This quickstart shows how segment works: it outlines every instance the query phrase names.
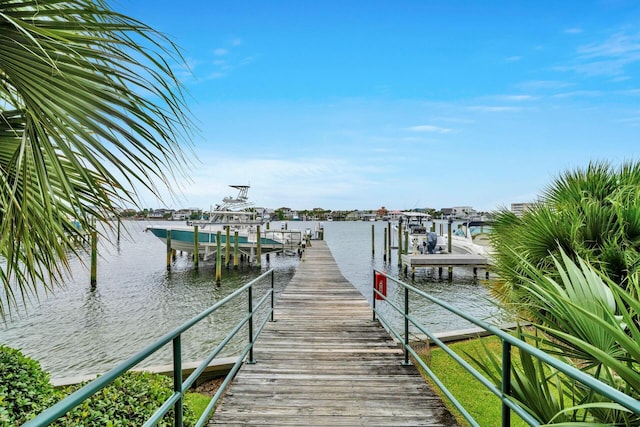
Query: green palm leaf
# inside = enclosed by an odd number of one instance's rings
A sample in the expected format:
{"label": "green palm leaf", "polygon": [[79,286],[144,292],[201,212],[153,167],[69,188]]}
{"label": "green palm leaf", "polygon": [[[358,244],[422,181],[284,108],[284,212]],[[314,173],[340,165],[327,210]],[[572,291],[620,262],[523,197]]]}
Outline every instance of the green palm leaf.
{"label": "green palm leaf", "polygon": [[[10,308],[19,301],[37,294],[37,285],[42,284],[48,289],[59,283],[69,253],[74,254],[84,237],[71,223],[72,218],[79,220],[84,231],[97,230],[94,219],[105,220],[117,213],[120,206],[137,204],[135,188],[141,186],[160,196],[159,187],[171,187],[175,173],[182,173],[186,162],[181,148],[190,142],[191,123],[184,101],[181,88],[168,63],[182,60],[176,48],[163,36],[140,22],[110,10],[102,0],[50,0],[34,2],[10,0],[0,0],[0,171],[0,254],[6,261],[0,274]],[[4,305],[0,305],[0,315],[4,316]]]}

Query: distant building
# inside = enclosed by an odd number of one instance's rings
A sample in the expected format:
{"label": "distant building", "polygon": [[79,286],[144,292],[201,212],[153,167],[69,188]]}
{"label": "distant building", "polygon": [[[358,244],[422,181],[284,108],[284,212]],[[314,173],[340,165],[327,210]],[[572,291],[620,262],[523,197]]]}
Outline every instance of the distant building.
{"label": "distant building", "polygon": [[166,213],[168,216],[173,214],[174,210],[170,209],[156,209],[154,210],[149,212],[147,216],[148,219],[163,219]]}
{"label": "distant building", "polygon": [[172,216],[172,220],[181,221],[187,220],[191,217],[191,213],[195,211],[191,209],[181,209],[174,212],[173,212]]}
{"label": "distant building", "polygon": [[533,203],[512,203],[511,206],[511,212],[515,214],[517,216],[522,216],[523,213],[534,205]]}

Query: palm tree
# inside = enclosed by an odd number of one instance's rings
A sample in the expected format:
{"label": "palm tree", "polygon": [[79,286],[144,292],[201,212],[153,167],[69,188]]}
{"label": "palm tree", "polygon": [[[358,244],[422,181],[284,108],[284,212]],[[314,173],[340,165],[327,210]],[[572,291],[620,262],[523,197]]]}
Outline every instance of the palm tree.
{"label": "palm tree", "polygon": [[554,278],[558,276],[551,256],[559,257],[561,249],[575,261],[578,257],[587,260],[615,282],[626,288],[630,278],[636,276],[640,270],[640,163],[627,162],[617,169],[604,162],[592,162],[585,170],[568,171],[555,180],[545,191],[539,202],[519,217],[504,209],[495,215],[493,242],[496,251],[495,260],[497,271],[502,280],[495,283],[493,289],[495,296],[505,303],[527,302],[527,292],[521,292],[520,279],[523,269],[523,259]]}
{"label": "palm tree", "polygon": [[[495,250],[495,263],[501,279],[492,285],[492,291],[504,304],[513,307],[523,320],[531,322],[533,332],[518,332],[519,338],[533,343],[586,373],[636,399],[640,398],[640,301],[640,163],[627,162],[617,169],[604,162],[593,162],[585,169],[566,172],[554,181],[545,191],[539,202],[519,218],[504,209],[496,215],[492,237]],[[640,426],[640,418],[522,353],[520,363],[512,367],[514,398],[522,403],[540,422]],[[481,364],[496,382],[502,368],[495,358]]]}
{"label": "palm tree", "polygon": [[60,284],[70,255],[77,254],[77,244],[84,236],[71,222],[76,218],[84,232],[96,231],[95,218],[99,222],[117,214],[119,208],[127,204],[138,206],[136,188],[146,188],[159,197],[158,183],[171,187],[175,173],[184,171],[185,161],[181,147],[190,142],[190,116],[184,104],[183,90],[170,67],[171,63],[184,63],[176,47],[162,35],[140,22],[111,10],[104,0],[42,0],[36,1],[0,0],[0,256],[5,260],[0,265],[0,276],[8,304],[0,304],[0,316],[38,292],[39,283],[49,290]]}
{"label": "palm tree", "polygon": [[[640,327],[637,322],[640,315],[640,301],[633,295],[638,293],[638,277],[629,278],[628,291],[604,276],[580,258],[575,263],[560,249],[560,258],[552,258],[558,280],[547,277],[541,270],[522,259],[522,285],[529,293],[529,305],[541,309],[527,311],[534,331],[521,329],[516,332],[518,338],[556,356],[564,362],[635,399],[640,399]],[[600,394],[539,361],[523,351],[519,352],[519,362],[504,368],[495,354],[487,350],[484,355],[473,359],[496,384],[501,383],[503,369],[511,369],[512,379],[512,397],[541,423],[571,425],[605,425],[640,426],[640,414],[633,413]]]}

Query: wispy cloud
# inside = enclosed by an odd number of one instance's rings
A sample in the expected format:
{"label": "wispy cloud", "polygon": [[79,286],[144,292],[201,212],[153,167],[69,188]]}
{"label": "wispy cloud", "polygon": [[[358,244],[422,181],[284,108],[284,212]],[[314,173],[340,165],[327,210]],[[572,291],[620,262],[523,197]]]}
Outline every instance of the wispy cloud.
{"label": "wispy cloud", "polygon": [[517,112],[522,110],[522,107],[504,106],[471,106],[467,108],[472,111],[487,112]]}
{"label": "wispy cloud", "polygon": [[453,130],[449,128],[445,128],[431,125],[420,125],[416,126],[413,126],[406,129],[413,132],[441,133],[439,134],[449,133],[453,131]]}
{"label": "wispy cloud", "polygon": [[577,50],[577,55],[572,64],[556,67],[558,71],[571,71],[589,76],[610,76],[618,78],[625,75],[625,67],[630,64],[640,61],[640,34],[633,34],[617,33],[612,35],[605,40],[600,42],[595,42],[579,46]]}
{"label": "wispy cloud", "polygon": [[542,91],[557,90],[566,88],[575,85],[569,82],[557,80],[532,80],[523,82],[517,85],[522,90],[527,92],[532,91]]}
{"label": "wispy cloud", "polygon": [[521,60],[524,58],[521,56],[512,56],[505,58],[505,61],[508,62],[516,62]]}
{"label": "wispy cloud", "polygon": [[555,98],[559,98],[582,97],[595,97],[603,95],[604,94],[600,91],[590,90],[581,90],[577,91],[573,91],[561,93],[556,94],[551,97]]}
{"label": "wispy cloud", "polygon": [[253,62],[256,59],[252,56],[241,55],[241,47],[243,43],[242,39],[236,37],[229,40],[222,46],[217,47],[209,52],[210,57],[205,59],[199,59],[192,68],[194,74],[202,81],[224,78],[229,75],[232,71],[245,66]]}
{"label": "wispy cloud", "polygon": [[580,34],[584,31],[580,28],[574,27],[572,28],[566,28],[563,32],[566,34]]}
{"label": "wispy cloud", "polygon": [[509,101],[520,102],[534,100],[538,98],[532,95],[526,95],[522,94],[520,95],[499,95],[495,96],[495,99],[503,101]]}

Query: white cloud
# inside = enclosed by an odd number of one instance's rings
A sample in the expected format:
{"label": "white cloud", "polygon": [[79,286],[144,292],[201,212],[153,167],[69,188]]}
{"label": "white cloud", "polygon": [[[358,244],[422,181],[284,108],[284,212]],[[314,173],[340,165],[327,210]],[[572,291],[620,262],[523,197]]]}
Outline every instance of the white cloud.
{"label": "white cloud", "polygon": [[524,58],[521,56],[512,56],[505,58],[505,61],[510,62],[516,62],[521,60]]}
{"label": "white cloud", "polygon": [[572,64],[556,67],[555,69],[559,71],[571,71],[589,76],[613,76],[619,78],[625,74],[625,67],[630,64],[640,61],[640,34],[631,35],[622,33],[615,33],[605,40],[600,42],[595,42],[579,46],[577,50],[577,55]]}
{"label": "white cloud", "polygon": [[554,95],[551,97],[558,98],[581,97],[592,97],[601,96],[603,93],[600,91],[596,91],[583,90],[579,91],[575,91],[560,93]]}
{"label": "white cloud", "polygon": [[584,31],[580,28],[573,27],[575,28],[568,28],[563,31],[566,34],[579,34],[583,32]]}
{"label": "white cloud", "polygon": [[539,91],[556,90],[568,87],[573,86],[573,83],[557,80],[534,80],[523,82],[517,85],[520,88],[525,91]]}
{"label": "white cloud", "polygon": [[508,101],[514,101],[516,102],[533,100],[537,99],[537,97],[530,95],[499,95],[495,97],[495,98],[499,100]]}
{"label": "white cloud", "polygon": [[517,112],[522,110],[523,109],[519,107],[507,106],[470,106],[472,107],[468,107],[468,109],[473,111],[488,112]]}
{"label": "white cloud", "polygon": [[584,45],[578,48],[578,53],[584,57],[590,58],[605,57],[626,57],[632,54],[635,56],[640,53],[640,35],[637,34],[632,36],[620,33],[618,33],[611,36],[603,42]]}
{"label": "white cloud", "polygon": [[214,50],[213,53],[216,56],[223,56],[228,54],[229,52],[227,49],[223,48],[218,48]]}
{"label": "white cloud", "polygon": [[430,125],[419,125],[417,126],[413,126],[406,129],[415,132],[422,132],[443,133],[448,133],[452,132],[452,129],[448,128],[444,128],[436,126]]}

